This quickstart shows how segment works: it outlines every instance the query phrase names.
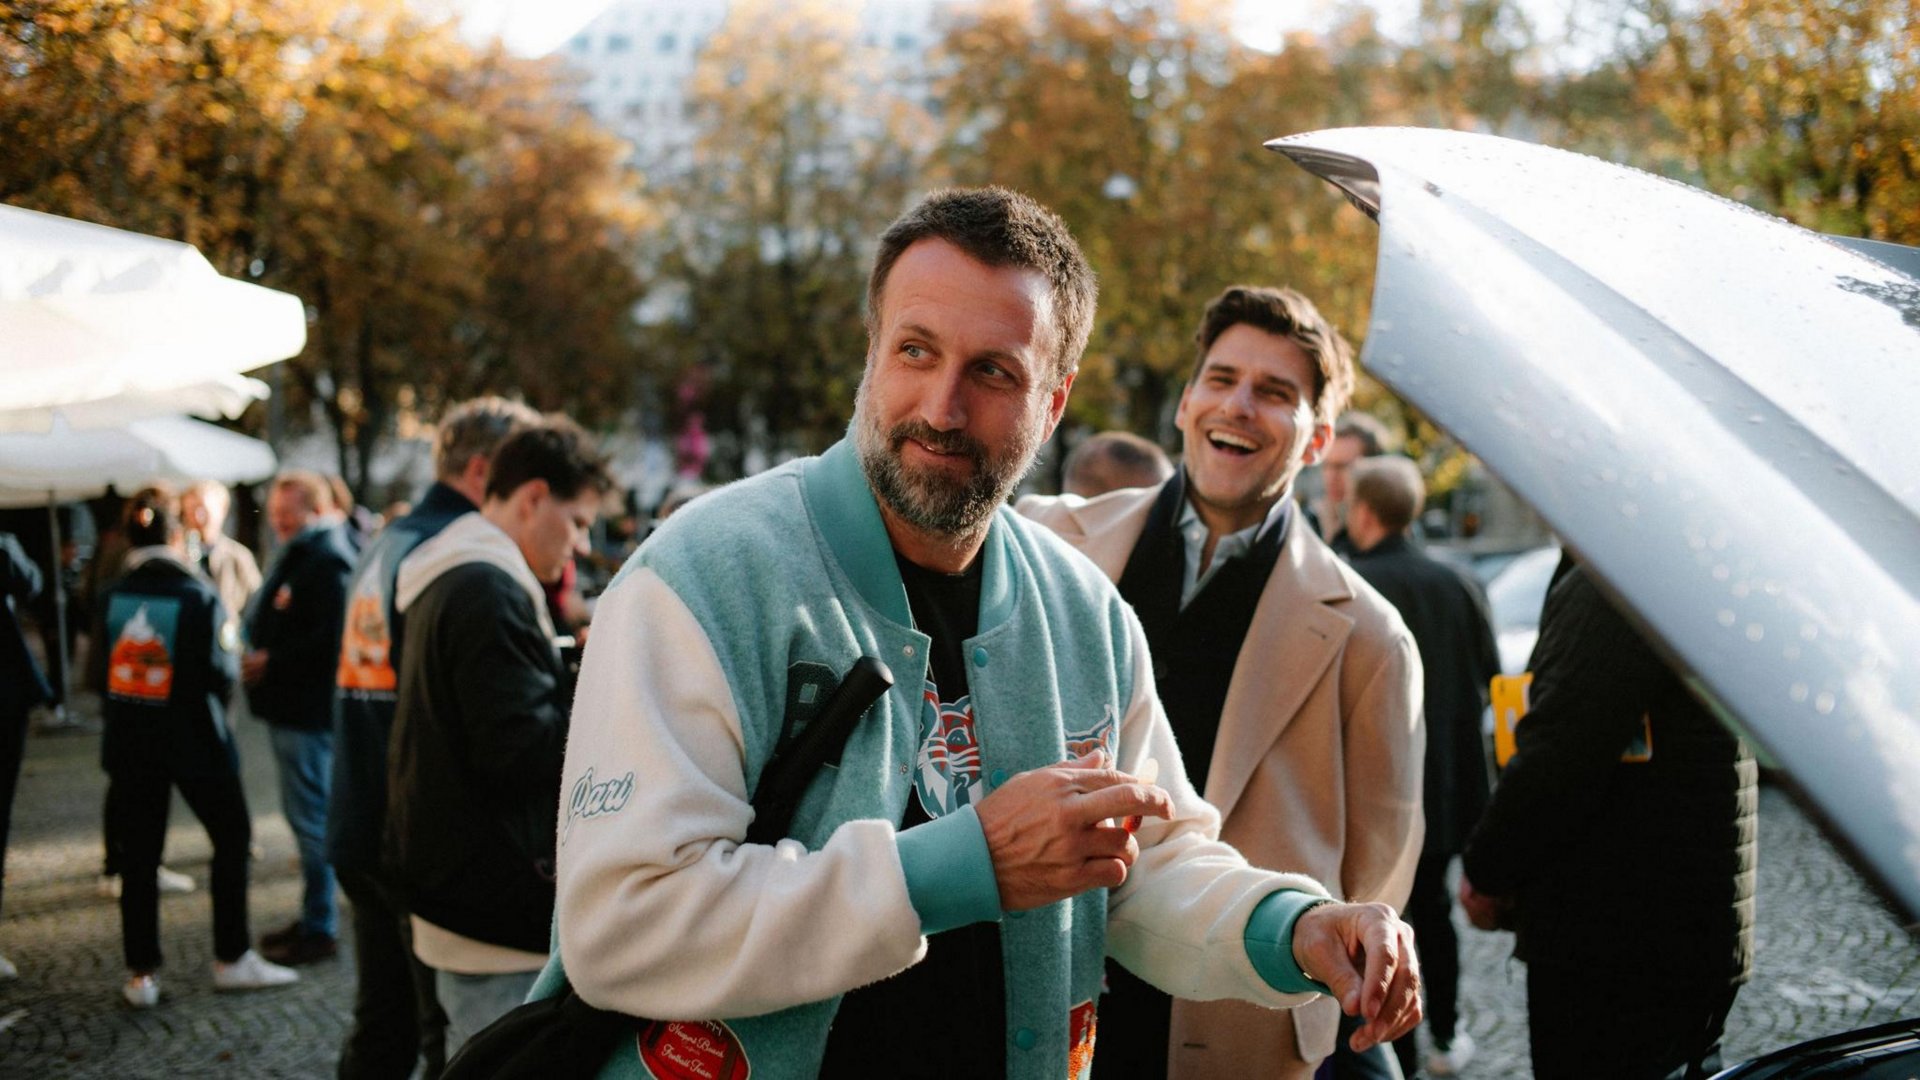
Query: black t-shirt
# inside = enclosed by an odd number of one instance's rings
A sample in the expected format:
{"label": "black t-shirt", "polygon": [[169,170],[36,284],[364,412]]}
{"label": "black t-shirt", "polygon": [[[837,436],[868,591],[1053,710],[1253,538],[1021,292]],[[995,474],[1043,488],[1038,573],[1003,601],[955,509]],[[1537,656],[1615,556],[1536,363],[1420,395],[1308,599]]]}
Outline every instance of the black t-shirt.
{"label": "black t-shirt", "polygon": [[[999,924],[985,921],[931,936],[927,957],[901,974],[845,995],[830,1032],[822,1073],[826,1078],[881,1075],[967,1080],[1004,1075],[1006,1028]],[[982,559],[958,576],[929,571],[896,556],[916,625],[931,638],[921,726],[921,744],[915,763],[915,794],[910,795],[900,828],[909,829],[982,798],[979,757],[963,644],[977,632]]]}

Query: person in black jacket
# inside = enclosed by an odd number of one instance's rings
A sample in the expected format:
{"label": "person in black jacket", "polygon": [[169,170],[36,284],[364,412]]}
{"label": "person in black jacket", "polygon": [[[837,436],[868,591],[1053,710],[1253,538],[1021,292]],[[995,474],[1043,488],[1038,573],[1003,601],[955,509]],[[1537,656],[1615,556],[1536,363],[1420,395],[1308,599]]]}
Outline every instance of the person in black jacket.
{"label": "person in black jacket", "polygon": [[[52,690],[26,643],[14,606],[30,603],[42,590],[42,573],[13,534],[0,531],[0,607],[6,615],[0,622],[0,881],[4,880],[5,855],[10,826],[11,808],[24,753],[29,714],[36,705],[53,699]],[[17,977],[17,968],[0,955],[0,982]]]}
{"label": "person in black jacket", "polygon": [[269,522],[283,546],[255,598],[245,627],[249,648],[241,666],[252,712],[269,723],[281,790],[283,814],[298,844],[303,878],[302,914],[291,925],[262,937],[261,951],[276,962],[298,965],[330,957],[337,952],[335,880],[327,860],[325,840],[333,740],[333,692],[352,558],[336,524],[323,515],[332,499],[318,474],[293,470],[274,478],[267,503]]}
{"label": "person in black jacket", "polygon": [[1531,708],[1516,730],[1517,748],[1464,855],[1460,899],[1476,926],[1510,922],[1517,931],[1516,955],[1526,962],[1532,1060],[1536,1078],[1699,1078],[1719,1070],[1719,1040],[1729,1010],[1752,965],[1757,790],[1755,762],[1739,739],[1718,723],[1569,555],[1563,560],[1546,600],[1532,662]]}
{"label": "person in black jacket", "polygon": [[357,977],[353,1020],[339,1059],[340,1078],[406,1078],[424,1057],[423,1080],[433,1080],[443,1068],[446,1019],[435,994],[433,972],[413,956],[408,916],[381,858],[387,805],[388,753],[406,625],[392,604],[399,565],[415,548],[461,516],[475,511],[483,496],[492,453],[514,428],[540,421],[532,409],[496,396],[466,402],[442,417],[435,443],[436,480],[411,513],[388,524],[364,549],[354,570],[336,674],[335,748],[327,835],[327,853],[354,911],[353,943]]}
{"label": "person in black jacket", "polygon": [[[1446,871],[1486,806],[1491,785],[1481,723],[1491,678],[1499,672],[1499,661],[1484,595],[1476,582],[1422,552],[1407,536],[1425,501],[1425,487],[1417,466],[1405,457],[1381,456],[1360,459],[1351,466],[1345,531],[1354,550],[1350,565],[1398,610],[1414,638],[1422,658],[1427,735],[1423,790],[1426,833],[1405,915],[1414,928],[1427,998],[1427,1020],[1434,1045],[1426,1070],[1437,1076],[1455,1075],[1473,1055],[1473,1040],[1458,1024],[1459,957]],[[1410,1034],[1394,1043],[1403,1073],[1410,1078],[1418,1072],[1415,1038]]]}
{"label": "person in black jacket", "polygon": [[541,584],[557,578],[569,558],[585,552],[585,537],[611,479],[582,431],[558,418],[518,431],[501,444],[492,461],[481,511],[461,517],[412,552],[399,568],[396,606],[408,625],[391,746],[387,839],[412,925],[414,954],[436,971],[436,991],[448,1017],[447,1053],[524,999],[546,958],[555,892],[553,878],[560,781],[570,695]]}
{"label": "person in black jacket", "polygon": [[177,788],[212,840],[213,982],[219,990],[253,989],[296,982],[298,973],[265,960],[248,946],[247,903],[250,820],[224,706],[238,670],[236,646],[215,590],[186,563],[176,502],[170,492],[152,487],[135,495],[130,505],[125,573],[102,597],[107,669],[101,761],[109,777],[107,837],[124,878],[120,898],[124,954],[130,974],[121,994],[136,1009],[154,1006],[160,991],[156,973],[161,964],[156,873],[162,852],[172,788]]}

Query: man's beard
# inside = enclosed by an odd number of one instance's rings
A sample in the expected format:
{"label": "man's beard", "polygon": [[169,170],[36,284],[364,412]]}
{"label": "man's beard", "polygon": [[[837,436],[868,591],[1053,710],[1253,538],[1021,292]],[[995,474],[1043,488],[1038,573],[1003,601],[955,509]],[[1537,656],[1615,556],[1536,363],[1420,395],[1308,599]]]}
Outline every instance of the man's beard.
{"label": "man's beard", "polygon": [[[883,432],[869,407],[864,380],[857,399],[854,428],[856,452],[869,482],[879,500],[910,526],[928,533],[957,539],[978,534],[1034,465],[1039,444],[1039,425],[1023,426],[1004,454],[996,458],[981,441],[959,432],[938,432],[922,420],[905,421]],[[969,478],[956,481],[937,468],[918,469],[904,463],[900,453],[906,440],[916,441],[936,451],[963,456],[973,467]]]}

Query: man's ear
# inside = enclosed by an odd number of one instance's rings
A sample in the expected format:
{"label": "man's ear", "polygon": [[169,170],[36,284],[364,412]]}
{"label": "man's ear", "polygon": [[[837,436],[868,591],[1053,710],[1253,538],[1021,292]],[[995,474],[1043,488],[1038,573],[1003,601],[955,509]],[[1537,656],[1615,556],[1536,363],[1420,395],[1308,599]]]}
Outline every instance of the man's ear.
{"label": "man's ear", "polygon": [[1047,420],[1042,437],[1042,442],[1051,437],[1063,416],[1065,407],[1068,400],[1071,388],[1077,376],[1076,371],[1068,374],[1057,388],[1051,392],[1047,405]]}
{"label": "man's ear", "polygon": [[516,490],[514,498],[517,505],[517,515],[522,520],[528,520],[541,509],[552,496],[551,487],[546,479],[536,478],[523,484]]}
{"label": "man's ear", "polygon": [[1332,443],[1334,428],[1331,421],[1322,421],[1316,416],[1310,440],[1304,451],[1302,458],[1302,465],[1313,465],[1319,463]]}

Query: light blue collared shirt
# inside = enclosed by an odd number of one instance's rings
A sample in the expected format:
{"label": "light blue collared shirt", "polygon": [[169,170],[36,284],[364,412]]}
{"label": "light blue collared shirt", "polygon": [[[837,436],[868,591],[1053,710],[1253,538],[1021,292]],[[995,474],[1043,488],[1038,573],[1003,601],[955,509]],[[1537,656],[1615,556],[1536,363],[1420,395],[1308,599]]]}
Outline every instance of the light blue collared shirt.
{"label": "light blue collared shirt", "polygon": [[1293,500],[1290,485],[1261,522],[1220,538],[1214,547],[1211,560],[1203,571],[1200,566],[1209,533],[1208,527],[1199,517],[1190,497],[1184,500],[1177,526],[1183,537],[1185,546],[1181,603],[1182,610],[1226,561],[1246,554],[1270,529],[1286,527]]}

